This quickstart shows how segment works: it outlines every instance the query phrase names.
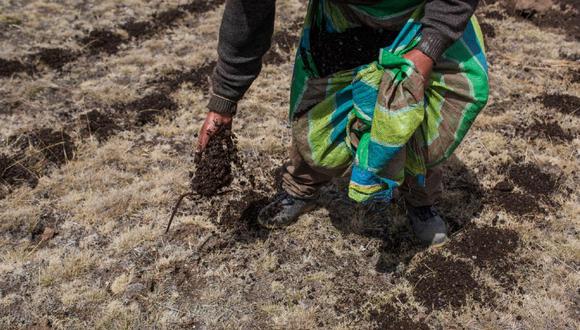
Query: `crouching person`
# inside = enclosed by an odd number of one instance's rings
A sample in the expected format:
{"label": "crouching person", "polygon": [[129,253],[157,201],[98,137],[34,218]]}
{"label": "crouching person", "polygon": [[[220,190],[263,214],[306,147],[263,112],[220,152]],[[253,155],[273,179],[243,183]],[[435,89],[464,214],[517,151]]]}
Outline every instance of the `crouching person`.
{"label": "crouching person", "polygon": [[[439,166],[453,153],[486,103],[488,95],[487,65],[481,32],[473,15],[478,0],[310,0],[296,57],[292,83],[289,115],[292,125],[293,142],[289,152],[289,160],[283,174],[283,191],[259,215],[258,222],[266,228],[281,228],[293,223],[303,214],[313,209],[321,187],[337,176],[350,174],[349,197],[358,202],[392,198],[395,189],[399,189],[406,200],[408,218],[417,237],[426,244],[441,244],[447,239],[447,226],[435,209],[442,192],[442,172]],[[260,72],[262,57],[270,46],[274,23],[275,1],[227,0],[218,47],[219,60],[213,76],[213,90],[207,117],[200,133],[199,148],[203,149],[211,137],[215,125],[230,125],[237,109],[237,103]]]}

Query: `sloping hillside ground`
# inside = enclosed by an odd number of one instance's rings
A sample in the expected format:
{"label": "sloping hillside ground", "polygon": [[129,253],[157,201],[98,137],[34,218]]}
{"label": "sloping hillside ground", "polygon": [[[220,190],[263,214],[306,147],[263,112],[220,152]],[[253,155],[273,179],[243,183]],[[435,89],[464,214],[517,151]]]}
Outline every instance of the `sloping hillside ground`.
{"label": "sloping hillside ground", "polygon": [[168,236],[162,232],[177,196],[189,189],[189,172],[194,170],[192,149],[196,133],[203,120],[223,1],[109,1],[0,1],[0,328],[79,328],[291,328],[387,328],[410,329],[444,328],[577,329],[580,325],[579,218],[580,83],[579,79],[578,2],[566,0],[539,8],[484,1],[479,13],[487,37],[492,91],[490,102],[455,158],[447,163],[445,196],[439,207],[454,232],[450,242],[437,250],[419,247],[405,222],[403,203],[354,206],[345,197],[343,180],[326,189],[320,208],[286,230],[269,232],[255,226],[255,213],[277,189],[275,184],[289,141],[286,115],[294,49],[305,8],[304,1],[279,0],[275,41],[262,73],[243,102],[234,124],[244,168],[228,193],[208,200],[185,201]]}

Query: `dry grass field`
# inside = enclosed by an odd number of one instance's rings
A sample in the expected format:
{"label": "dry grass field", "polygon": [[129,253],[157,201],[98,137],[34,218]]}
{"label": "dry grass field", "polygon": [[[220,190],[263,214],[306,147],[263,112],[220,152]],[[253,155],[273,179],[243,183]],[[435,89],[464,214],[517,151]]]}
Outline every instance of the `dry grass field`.
{"label": "dry grass field", "polygon": [[452,240],[442,247],[430,250],[417,244],[406,221],[402,202],[355,206],[344,196],[345,181],[339,179],[325,190],[318,209],[285,230],[268,232],[255,225],[256,212],[277,190],[276,181],[290,141],[286,117],[293,58],[306,1],[279,0],[275,39],[262,73],[241,104],[234,126],[244,166],[228,192],[216,197],[184,201],[168,235],[162,234],[176,198],[188,190],[196,133],[203,121],[209,86],[208,76],[214,64],[223,0],[82,1],[0,0],[0,328],[87,328],[304,329],[578,329],[580,325],[580,196],[578,186],[580,175],[580,62],[579,2],[575,0],[533,1],[483,1],[478,12],[485,33],[490,64],[491,98],[466,141],[446,166],[445,194],[439,208],[453,231]]}

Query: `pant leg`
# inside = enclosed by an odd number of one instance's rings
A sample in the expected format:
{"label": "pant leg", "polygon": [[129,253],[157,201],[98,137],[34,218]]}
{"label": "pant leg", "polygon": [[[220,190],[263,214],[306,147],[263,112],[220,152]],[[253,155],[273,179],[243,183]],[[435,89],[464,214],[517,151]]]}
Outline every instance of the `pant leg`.
{"label": "pant leg", "polygon": [[312,167],[309,166],[298,151],[293,143],[289,149],[289,162],[285,167],[282,176],[282,188],[289,194],[295,197],[304,198],[315,198],[317,195],[320,187],[329,182],[330,182],[333,176],[315,171]]}
{"label": "pant leg", "polygon": [[428,170],[427,171],[425,181],[425,188],[419,185],[415,177],[406,177],[404,182],[400,189],[401,192],[407,203],[414,207],[429,206],[436,204],[441,198],[443,188],[442,179],[442,170],[439,166]]}

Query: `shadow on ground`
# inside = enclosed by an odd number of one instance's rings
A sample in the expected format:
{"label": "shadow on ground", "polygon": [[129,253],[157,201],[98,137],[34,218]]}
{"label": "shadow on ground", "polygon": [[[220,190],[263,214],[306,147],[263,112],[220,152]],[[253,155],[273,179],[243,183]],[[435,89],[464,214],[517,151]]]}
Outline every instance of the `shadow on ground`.
{"label": "shadow on ground", "polygon": [[[327,209],[331,221],[334,227],[344,234],[353,234],[375,239],[382,240],[379,259],[376,265],[376,271],[383,273],[398,272],[407,265],[414,255],[426,248],[415,238],[406,218],[405,203],[403,197],[397,196],[392,203],[378,201],[364,205],[360,205],[347,198],[346,191],[348,183],[348,178],[339,178],[323,192],[320,202],[322,208]],[[446,221],[452,234],[462,229],[478,216],[483,207],[482,199],[484,195],[483,189],[474,172],[470,169],[455,156],[442,165],[444,172],[444,192],[441,200],[437,206],[440,213]]]}

